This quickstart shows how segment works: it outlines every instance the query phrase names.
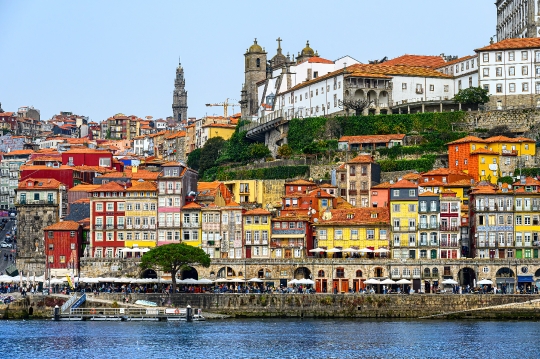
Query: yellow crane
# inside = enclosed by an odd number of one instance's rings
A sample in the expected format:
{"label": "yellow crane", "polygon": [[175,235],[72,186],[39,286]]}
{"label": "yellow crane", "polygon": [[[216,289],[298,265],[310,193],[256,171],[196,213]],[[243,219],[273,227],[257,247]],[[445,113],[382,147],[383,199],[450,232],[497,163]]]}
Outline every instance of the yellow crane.
{"label": "yellow crane", "polygon": [[[224,118],[227,118],[228,116],[228,107],[233,107],[233,113],[234,111],[234,107],[238,105],[233,102],[231,103],[229,103],[229,98],[227,98],[225,102],[212,104],[206,104],[207,107],[218,106],[220,106],[224,108]],[[232,100],[235,101],[237,100]]]}

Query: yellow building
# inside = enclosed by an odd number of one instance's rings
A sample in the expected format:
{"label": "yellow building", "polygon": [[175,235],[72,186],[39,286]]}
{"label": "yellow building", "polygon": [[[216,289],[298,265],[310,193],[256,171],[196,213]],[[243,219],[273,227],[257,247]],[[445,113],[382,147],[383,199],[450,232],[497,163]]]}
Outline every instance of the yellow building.
{"label": "yellow building", "polygon": [[392,238],[391,236],[392,257],[398,259],[418,259],[417,238],[418,197],[418,185],[406,180],[402,180],[390,186],[390,211]]}
{"label": "yellow building", "polygon": [[[361,208],[337,209],[325,211],[322,215],[320,220],[316,224],[316,246],[327,249],[336,248],[341,250],[352,249],[358,250],[367,248],[372,250],[376,250],[380,248],[388,248],[388,238],[390,223],[390,216],[388,208],[381,207],[373,208]],[[348,252],[342,252],[343,257]]]}
{"label": "yellow building", "polygon": [[538,191],[540,187],[540,181],[527,176],[513,184],[514,192],[514,207],[515,225],[514,229],[515,237],[515,258],[523,258],[527,259],[534,258],[539,258],[538,248],[540,244],[540,194]]}
{"label": "yellow building", "polygon": [[202,247],[201,220],[201,206],[195,202],[191,202],[182,207],[182,242],[189,245],[200,248]]}
{"label": "yellow building", "polygon": [[245,203],[256,203],[261,204],[265,208],[276,208],[281,207],[282,202],[282,198],[285,194],[285,180],[232,180],[223,182],[225,185],[233,195],[233,199],[240,204]]}
{"label": "yellow building", "polygon": [[244,236],[245,258],[270,258],[270,250],[269,248],[271,228],[271,213],[263,209],[259,208],[245,212],[243,216],[244,224]]}
{"label": "yellow building", "polygon": [[125,221],[126,225],[125,240],[125,246],[129,248],[151,248],[156,246],[156,236],[157,198],[157,186],[152,182],[148,182],[143,180],[132,182],[132,186],[126,189],[126,200]]}

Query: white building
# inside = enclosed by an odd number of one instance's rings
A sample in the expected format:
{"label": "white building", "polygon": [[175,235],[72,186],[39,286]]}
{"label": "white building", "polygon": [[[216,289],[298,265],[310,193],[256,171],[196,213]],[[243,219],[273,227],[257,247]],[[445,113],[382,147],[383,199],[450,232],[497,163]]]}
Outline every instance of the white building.
{"label": "white building", "polygon": [[488,91],[490,96],[490,106],[499,109],[510,107],[540,107],[540,38],[522,38],[520,39],[507,39],[476,50],[479,63],[479,85]]}

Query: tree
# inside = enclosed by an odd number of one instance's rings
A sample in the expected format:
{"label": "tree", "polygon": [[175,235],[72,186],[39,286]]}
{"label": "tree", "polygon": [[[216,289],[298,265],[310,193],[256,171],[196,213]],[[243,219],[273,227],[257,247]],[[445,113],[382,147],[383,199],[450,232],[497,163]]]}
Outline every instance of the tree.
{"label": "tree", "polygon": [[216,162],[225,146],[226,142],[222,137],[215,137],[208,140],[203,147],[200,154],[199,167],[199,177],[203,177],[206,170],[216,166]]}
{"label": "tree", "polygon": [[209,256],[202,249],[182,243],[173,243],[156,247],[145,253],[142,257],[140,267],[143,269],[151,268],[171,273],[173,294],[176,290],[176,276],[179,271],[186,270],[195,265],[200,265],[204,267],[209,267],[211,261]]}
{"label": "tree", "polygon": [[356,99],[352,97],[348,97],[343,100],[339,100],[339,107],[344,109],[348,114],[349,109],[355,110],[355,115],[358,116],[362,116],[362,113],[364,109],[370,106],[370,105],[374,102],[366,99]]}
{"label": "tree", "polygon": [[287,159],[291,157],[293,152],[291,147],[287,144],[284,144],[278,148],[277,153],[279,157]]}
{"label": "tree", "polygon": [[199,170],[199,163],[202,149],[198,148],[189,153],[187,161],[188,168],[189,167],[197,171]]}
{"label": "tree", "polygon": [[264,158],[271,156],[271,152],[270,151],[266,145],[261,143],[254,143],[249,146],[250,157],[254,160]]}
{"label": "tree", "polygon": [[489,102],[489,98],[488,91],[480,87],[469,87],[471,88],[462,89],[454,96],[454,100],[456,103],[469,104],[483,104]]}

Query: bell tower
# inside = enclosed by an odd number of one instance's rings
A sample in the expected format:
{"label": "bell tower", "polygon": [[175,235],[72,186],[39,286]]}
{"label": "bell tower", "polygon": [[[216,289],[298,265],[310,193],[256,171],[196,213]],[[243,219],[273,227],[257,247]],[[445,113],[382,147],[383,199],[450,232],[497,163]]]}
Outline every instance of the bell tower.
{"label": "bell tower", "polygon": [[251,116],[256,115],[258,110],[258,103],[257,82],[266,79],[267,54],[261,46],[257,44],[257,39],[255,39],[253,45],[248,49],[244,55],[245,57],[245,82],[243,85],[241,95],[241,111],[242,119]]}
{"label": "bell tower", "polygon": [[175,121],[179,122],[183,120],[187,120],[187,92],[185,89],[185,85],[184,70],[179,60],[179,64],[176,70],[176,76],[174,84],[173,101],[172,107],[173,111],[173,117]]}

